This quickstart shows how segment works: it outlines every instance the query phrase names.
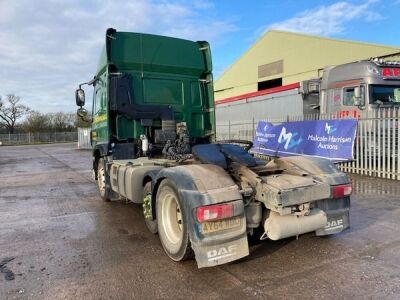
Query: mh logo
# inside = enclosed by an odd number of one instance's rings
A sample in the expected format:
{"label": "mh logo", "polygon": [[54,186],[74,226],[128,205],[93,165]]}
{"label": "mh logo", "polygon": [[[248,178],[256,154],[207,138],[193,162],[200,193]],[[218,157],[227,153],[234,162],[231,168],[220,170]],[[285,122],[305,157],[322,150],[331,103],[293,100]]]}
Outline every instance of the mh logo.
{"label": "mh logo", "polygon": [[302,139],[299,137],[296,141],[295,138],[297,135],[298,137],[298,132],[293,132],[295,133],[289,132],[287,132],[285,127],[282,127],[282,129],[278,139],[278,143],[280,144],[285,143],[284,148],[286,150],[290,149],[296,146],[302,142]]}
{"label": "mh logo", "polygon": [[328,134],[330,134],[336,131],[336,128],[331,125],[329,125],[326,121],[325,126],[325,132]]}

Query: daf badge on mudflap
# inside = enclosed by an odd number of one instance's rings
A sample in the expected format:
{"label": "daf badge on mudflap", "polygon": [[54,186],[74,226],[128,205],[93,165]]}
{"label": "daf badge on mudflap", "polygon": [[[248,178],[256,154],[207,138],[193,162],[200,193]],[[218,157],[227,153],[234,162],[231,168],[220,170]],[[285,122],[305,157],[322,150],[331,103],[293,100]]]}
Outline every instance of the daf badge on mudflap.
{"label": "daf badge on mudflap", "polygon": [[208,261],[212,261],[231,256],[235,254],[236,252],[237,246],[235,245],[230,245],[226,247],[222,247],[218,249],[211,250],[207,252]]}
{"label": "daf badge on mudflap", "polygon": [[336,219],[338,220],[334,220],[328,221],[325,227],[325,230],[334,230],[338,229],[343,228],[343,219]]}

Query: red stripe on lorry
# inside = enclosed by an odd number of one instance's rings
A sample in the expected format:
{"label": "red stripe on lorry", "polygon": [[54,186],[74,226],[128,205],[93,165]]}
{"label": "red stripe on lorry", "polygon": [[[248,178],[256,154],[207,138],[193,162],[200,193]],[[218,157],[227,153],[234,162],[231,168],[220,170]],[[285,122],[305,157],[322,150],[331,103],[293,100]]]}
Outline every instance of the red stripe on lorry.
{"label": "red stripe on lorry", "polygon": [[300,87],[300,83],[295,83],[287,85],[286,85],[263,90],[255,92],[248,93],[236,96],[223,99],[220,99],[215,101],[215,105],[216,105],[233,102],[241,100],[258,96],[276,93],[298,88]]}

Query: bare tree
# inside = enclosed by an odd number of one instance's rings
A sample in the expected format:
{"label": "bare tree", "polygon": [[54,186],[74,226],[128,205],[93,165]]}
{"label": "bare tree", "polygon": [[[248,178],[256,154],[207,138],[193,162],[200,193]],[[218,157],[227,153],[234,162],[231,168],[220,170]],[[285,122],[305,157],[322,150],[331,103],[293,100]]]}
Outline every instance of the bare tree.
{"label": "bare tree", "polygon": [[51,129],[51,122],[50,118],[48,114],[43,114],[39,112],[35,111],[30,111],[23,124],[22,127],[26,132],[34,132],[32,133],[41,132],[45,132]]}
{"label": "bare tree", "polygon": [[[70,131],[74,129],[74,117],[75,116],[70,113],[61,112],[58,112],[54,113],[50,113],[49,116],[51,124],[52,129],[56,130],[57,131]],[[72,115],[73,117],[70,116]]]}
{"label": "bare tree", "polygon": [[30,111],[28,107],[19,103],[21,97],[10,94],[6,96],[5,100],[0,99],[0,126],[5,127],[9,133],[13,133],[18,120]]}
{"label": "bare tree", "polygon": [[76,114],[72,113],[58,112],[43,113],[36,111],[30,111],[23,123],[22,127],[25,132],[33,132],[31,133],[51,131],[62,132],[76,131],[75,122],[76,118]]}

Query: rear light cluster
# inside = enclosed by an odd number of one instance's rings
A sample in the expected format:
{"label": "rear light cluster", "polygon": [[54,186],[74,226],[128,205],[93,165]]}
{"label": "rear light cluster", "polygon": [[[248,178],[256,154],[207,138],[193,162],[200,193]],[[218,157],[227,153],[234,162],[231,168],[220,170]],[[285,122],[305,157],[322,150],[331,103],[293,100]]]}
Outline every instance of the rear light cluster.
{"label": "rear light cluster", "polygon": [[383,68],[382,71],[382,76],[387,77],[399,77],[400,75],[400,68]]}
{"label": "rear light cluster", "polygon": [[210,221],[232,217],[234,214],[234,208],[233,204],[216,204],[218,205],[214,205],[198,207],[196,212],[197,220],[200,222]]}
{"label": "rear light cluster", "polygon": [[340,198],[351,195],[352,191],[352,186],[351,184],[347,184],[345,185],[341,185],[333,186],[332,189],[332,197],[335,198]]}

